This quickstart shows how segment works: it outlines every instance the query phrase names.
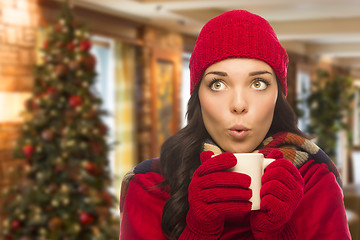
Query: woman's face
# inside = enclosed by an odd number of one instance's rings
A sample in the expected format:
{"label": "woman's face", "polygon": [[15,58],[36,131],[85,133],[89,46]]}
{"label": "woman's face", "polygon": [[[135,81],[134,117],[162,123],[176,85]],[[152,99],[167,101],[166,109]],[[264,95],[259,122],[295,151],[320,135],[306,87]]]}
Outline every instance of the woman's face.
{"label": "woman's face", "polygon": [[237,59],[227,59],[216,63],[207,68],[205,72],[199,88],[199,97],[202,115],[205,127],[215,142],[225,151],[236,153],[243,153],[252,152],[264,139],[271,125],[278,93],[278,88],[275,73],[269,65],[261,60],[236,58]]}

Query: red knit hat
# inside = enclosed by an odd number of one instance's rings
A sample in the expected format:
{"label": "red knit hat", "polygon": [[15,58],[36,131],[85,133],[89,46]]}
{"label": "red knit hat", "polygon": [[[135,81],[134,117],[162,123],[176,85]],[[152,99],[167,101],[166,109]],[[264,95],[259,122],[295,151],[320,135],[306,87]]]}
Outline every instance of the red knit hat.
{"label": "red knit hat", "polygon": [[212,19],[204,25],[198,37],[190,60],[191,94],[201,80],[204,72],[208,67],[215,63],[228,58],[248,58],[261,60],[267,63],[273,69],[280,81],[283,92],[286,97],[287,93],[287,85],[286,80],[287,76],[288,56],[285,50],[280,44],[274,31],[270,25],[266,20],[259,16],[243,10],[233,10],[224,13]]}

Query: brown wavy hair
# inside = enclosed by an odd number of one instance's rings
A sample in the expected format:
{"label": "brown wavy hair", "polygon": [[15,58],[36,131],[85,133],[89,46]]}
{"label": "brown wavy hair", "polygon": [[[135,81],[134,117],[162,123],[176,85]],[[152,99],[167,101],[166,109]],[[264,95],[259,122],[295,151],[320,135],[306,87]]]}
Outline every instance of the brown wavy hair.
{"label": "brown wavy hair", "polygon": [[[203,143],[206,139],[210,137],[204,125],[201,110],[200,102],[198,93],[200,84],[198,84],[190,98],[188,105],[187,118],[188,122],[187,126],[180,130],[174,135],[166,140],[161,149],[160,159],[162,167],[162,174],[165,180],[162,184],[169,187],[169,191],[170,197],[167,201],[163,209],[162,220],[162,231],[171,239],[176,239],[180,236],[186,225],[186,216],[189,209],[188,196],[188,188],[193,174],[200,165],[200,155]],[[278,78],[277,80],[279,92],[274,112],[273,122],[272,123],[266,137],[282,131],[292,132],[304,137],[308,137],[304,133],[299,130],[297,126],[297,119],[296,115],[287,101],[282,92]]]}

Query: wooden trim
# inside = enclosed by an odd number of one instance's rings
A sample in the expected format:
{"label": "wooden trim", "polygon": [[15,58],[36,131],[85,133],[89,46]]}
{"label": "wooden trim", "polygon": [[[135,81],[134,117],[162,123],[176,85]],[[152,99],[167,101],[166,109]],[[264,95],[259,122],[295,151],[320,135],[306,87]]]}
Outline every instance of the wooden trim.
{"label": "wooden trim", "polygon": [[0,122],[0,131],[2,131],[4,129],[8,129],[13,128],[17,129],[21,127],[23,124],[24,123],[5,122],[7,123],[2,122],[1,124]]}
{"label": "wooden trim", "polygon": [[[138,45],[142,45],[142,41],[140,38],[139,32],[143,25],[143,24],[133,21],[122,18],[121,17],[86,8],[81,6],[75,5],[73,9],[75,16],[75,20],[86,25],[89,29],[92,34],[104,36],[113,38],[118,39],[127,43]],[[37,0],[41,9],[41,15],[39,20],[39,24],[53,24],[58,18],[62,8],[62,4],[57,1],[53,0]]]}
{"label": "wooden trim", "polygon": [[179,129],[179,106],[179,92],[180,76],[179,72],[180,68],[179,58],[179,53],[170,51],[153,48],[151,56],[151,80],[152,104],[151,102],[152,109],[151,113],[152,121],[153,125],[151,131],[152,144],[151,151],[152,156],[158,156],[160,147],[157,142],[157,129],[156,125],[159,120],[157,114],[156,108],[157,94],[157,80],[156,78],[157,74],[156,69],[156,65],[158,60],[162,60],[170,62],[173,64],[173,99],[172,119],[171,128],[171,135],[175,134]]}
{"label": "wooden trim", "polygon": [[192,36],[182,35],[183,40],[184,42],[184,46],[183,51],[187,53],[192,53],[195,46],[196,40],[196,38]]}
{"label": "wooden trim", "polygon": [[95,45],[106,48],[110,48],[110,44],[107,42],[99,40],[93,40],[92,38],[91,43],[92,41],[92,45]]}

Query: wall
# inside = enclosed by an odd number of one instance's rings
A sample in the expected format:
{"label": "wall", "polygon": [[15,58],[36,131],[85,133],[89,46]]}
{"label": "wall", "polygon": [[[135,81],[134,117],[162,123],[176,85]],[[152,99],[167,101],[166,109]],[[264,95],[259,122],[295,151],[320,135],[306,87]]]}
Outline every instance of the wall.
{"label": "wall", "polygon": [[[10,182],[7,176],[16,166],[21,165],[21,160],[13,159],[12,154],[12,150],[19,133],[20,125],[18,116],[14,115],[14,108],[18,108],[16,112],[22,108],[22,100],[28,97],[33,85],[32,68],[35,61],[36,29],[40,17],[39,6],[37,0],[0,0],[0,95],[0,110],[1,108],[0,119],[0,191],[4,191]],[[0,223],[2,222],[1,213],[0,215]]]}

